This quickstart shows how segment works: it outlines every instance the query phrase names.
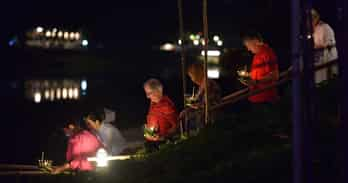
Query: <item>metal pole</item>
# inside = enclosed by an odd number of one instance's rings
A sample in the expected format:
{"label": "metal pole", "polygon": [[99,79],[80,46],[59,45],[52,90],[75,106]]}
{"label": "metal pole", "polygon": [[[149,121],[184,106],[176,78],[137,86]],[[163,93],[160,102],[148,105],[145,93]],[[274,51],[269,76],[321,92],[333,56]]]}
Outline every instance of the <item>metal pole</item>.
{"label": "metal pole", "polygon": [[291,6],[292,17],[291,22],[292,34],[291,41],[292,50],[291,48],[292,56],[293,77],[292,84],[292,94],[293,128],[293,183],[303,183],[303,164],[302,141],[303,137],[302,136],[303,132],[302,125],[302,114],[301,105],[302,107],[301,100],[301,77],[300,64],[301,60],[300,49],[300,25],[301,15],[300,0],[293,0]]}
{"label": "metal pole", "polygon": [[207,0],[203,0],[203,21],[204,39],[204,61],[204,83],[204,87],[205,93],[204,91],[205,103],[205,124],[207,125],[209,121],[209,110],[208,89],[208,80],[207,71],[208,53],[208,24],[207,5]]}
{"label": "metal pole", "polygon": [[293,127],[293,183],[303,183],[303,163],[302,142],[303,136],[302,138],[303,131],[302,127],[301,92],[301,77],[300,64],[301,60],[300,49],[300,25],[301,15],[300,0],[293,0],[291,6],[292,17],[291,22],[292,34],[291,41],[292,39],[291,45],[293,74],[292,87],[292,95]]}
{"label": "metal pole", "polygon": [[315,133],[317,129],[315,129],[317,121],[316,106],[317,99],[316,94],[317,94],[315,85],[314,80],[314,57],[313,53],[314,43],[313,39],[312,16],[311,17],[312,0],[308,0],[303,3],[304,13],[304,20],[303,18],[304,28],[303,34],[304,40],[304,57],[303,61],[304,69],[304,99],[303,97],[304,105],[303,139],[303,143],[304,173],[305,171],[304,178],[306,183],[312,183],[314,178],[313,171],[313,147],[318,147],[319,144],[315,140],[317,137],[316,133]]}
{"label": "metal pole", "polygon": [[337,0],[337,10],[338,16],[336,36],[337,40],[337,46],[339,53],[339,60],[338,64],[339,66],[340,100],[339,108],[340,116],[340,124],[341,122],[340,132],[338,136],[338,141],[340,145],[340,173],[339,171],[340,177],[340,182],[344,183],[348,182],[348,173],[347,175],[348,167],[348,155],[347,157],[348,149],[348,143],[346,139],[348,138],[348,99],[347,95],[348,89],[347,82],[348,84],[348,68],[346,63],[348,50],[346,45],[348,40],[347,28],[348,8],[348,2],[345,0]]}

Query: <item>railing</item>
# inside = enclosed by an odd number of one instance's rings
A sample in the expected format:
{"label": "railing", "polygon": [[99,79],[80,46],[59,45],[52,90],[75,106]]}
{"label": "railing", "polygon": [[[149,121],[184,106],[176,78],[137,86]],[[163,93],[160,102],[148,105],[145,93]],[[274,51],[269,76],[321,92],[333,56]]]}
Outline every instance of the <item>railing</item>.
{"label": "railing", "polygon": [[[288,69],[280,74],[280,79],[275,83],[264,88],[256,90],[251,91],[247,88],[242,89],[226,96],[224,97],[223,98],[221,103],[211,107],[211,110],[215,110],[220,108],[228,104],[232,104],[256,94],[258,94],[271,89],[280,85],[292,79],[291,75],[292,73],[292,66]],[[324,69],[330,67],[338,62],[335,59],[334,61],[328,62],[320,65],[316,65],[314,69],[316,71]],[[303,72],[302,72],[298,74],[303,74]]]}
{"label": "railing", "polygon": [[[222,98],[222,102],[218,104],[211,107],[210,106],[210,111],[212,111],[225,107],[226,105],[230,105],[239,101],[246,99],[251,96],[261,93],[283,84],[292,79],[291,75],[292,73],[292,66],[287,69],[287,70],[280,73],[279,77],[280,79],[275,83],[268,86],[264,88],[251,91],[247,88],[242,89],[225,96]],[[314,71],[322,70],[323,69],[328,68],[337,63],[337,59],[323,64],[317,65],[314,66]],[[184,120],[180,121],[181,134],[182,136],[185,132],[183,127],[184,125]],[[302,70],[299,74],[303,75],[303,74]]]}

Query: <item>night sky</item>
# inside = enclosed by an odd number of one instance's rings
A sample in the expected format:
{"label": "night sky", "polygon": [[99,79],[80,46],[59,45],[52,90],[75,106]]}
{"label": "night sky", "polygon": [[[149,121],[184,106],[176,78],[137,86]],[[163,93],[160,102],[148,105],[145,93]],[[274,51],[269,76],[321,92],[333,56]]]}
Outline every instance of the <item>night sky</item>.
{"label": "night sky", "polygon": [[[40,1],[23,1],[13,0],[2,4],[0,13],[2,25],[1,34],[2,38],[7,39],[13,35],[20,33],[28,29],[39,25],[46,26],[57,26],[77,28],[83,27],[95,41],[103,42],[103,44],[125,44],[131,42],[136,42],[139,44],[155,44],[166,39],[175,38],[178,34],[178,28],[177,1],[173,0],[131,1],[71,1],[63,0],[58,2]],[[268,36],[270,30],[275,30],[269,26],[275,25],[282,30],[282,36],[289,24],[289,0],[284,1],[266,0],[262,1],[256,0],[245,0],[241,1],[229,0],[216,0],[208,2],[209,26],[209,31],[213,33],[221,33],[226,37],[235,37],[239,35],[240,31],[247,29],[257,29],[264,33]],[[183,2],[184,12],[184,25],[186,31],[190,31],[197,32],[202,30],[202,1],[193,0]]]}

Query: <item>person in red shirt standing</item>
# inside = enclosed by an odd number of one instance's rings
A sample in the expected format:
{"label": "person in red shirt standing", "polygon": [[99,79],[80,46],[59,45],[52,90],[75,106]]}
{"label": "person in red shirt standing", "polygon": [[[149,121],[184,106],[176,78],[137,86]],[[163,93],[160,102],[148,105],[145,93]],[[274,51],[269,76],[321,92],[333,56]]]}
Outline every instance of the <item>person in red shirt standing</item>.
{"label": "person in red shirt standing", "polygon": [[[269,47],[269,45],[264,42],[260,34],[256,33],[251,33],[243,37],[243,42],[245,46],[250,52],[254,54],[251,66],[250,72],[245,72],[242,77],[249,77],[249,80],[241,80],[242,83],[249,87],[250,92],[257,90],[263,89],[270,86],[274,84],[278,81],[279,77],[279,72],[277,60],[277,57],[273,49]],[[251,104],[249,107],[252,113],[257,116],[258,119],[265,122],[265,125],[271,127],[275,133],[274,136],[281,138],[287,136],[284,132],[284,124],[280,123],[281,122],[281,118],[276,111],[277,110],[274,105],[279,98],[276,87],[272,88],[257,94],[253,95],[248,98]]]}
{"label": "person in red shirt standing", "polygon": [[158,150],[160,144],[164,142],[168,139],[171,139],[175,134],[177,130],[178,116],[177,111],[174,104],[168,96],[163,95],[163,86],[159,80],[155,79],[148,79],[144,84],[144,89],[146,96],[151,102],[147,116],[147,122],[145,125],[145,129],[154,133],[143,133],[146,141],[145,146],[148,151]]}
{"label": "person in red shirt standing", "polygon": [[[270,48],[267,44],[263,42],[262,37],[258,33],[254,34],[250,34],[243,37],[243,42],[245,46],[250,52],[254,54],[251,66],[251,69],[249,73],[246,72],[244,75],[249,76],[251,80],[244,81],[246,80],[240,80],[243,84],[249,87],[250,91],[253,91],[265,88],[271,85],[276,83],[279,78],[279,72],[278,68],[277,57],[275,53],[272,48]],[[249,97],[249,101],[252,103],[274,103],[278,99],[278,95],[276,87],[265,91],[254,95]]]}

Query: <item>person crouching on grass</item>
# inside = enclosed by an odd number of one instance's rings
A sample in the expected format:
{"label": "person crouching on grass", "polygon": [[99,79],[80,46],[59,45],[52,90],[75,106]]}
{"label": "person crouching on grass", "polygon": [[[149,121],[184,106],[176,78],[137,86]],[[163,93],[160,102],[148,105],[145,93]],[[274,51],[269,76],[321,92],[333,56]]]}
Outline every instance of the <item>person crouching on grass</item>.
{"label": "person crouching on grass", "polygon": [[155,79],[148,79],[144,84],[144,89],[146,96],[151,102],[147,116],[147,122],[145,125],[144,130],[145,144],[145,148],[147,152],[151,152],[159,150],[159,145],[166,142],[166,140],[170,140],[174,136],[177,131],[178,117],[177,111],[174,104],[171,99],[167,96],[163,95],[163,86],[159,80]]}
{"label": "person crouching on grass", "polygon": [[126,146],[126,141],[119,130],[111,124],[107,122],[105,122],[105,114],[103,110],[97,110],[94,112],[90,112],[85,119],[86,124],[89,129],[97,136],[104,145],[108,153],[114,156],[118,155],[122,153]]}
{"label": "person crouching on grass", "polygon": [[67,162],[62,165],[55,168],[52,171],[53,174],[58,174],[67,170],[87,171],[91,171],[95,169],[95,167],[92,163],[87,160],[88,157],[95,157],[96,153],[99,148],[103,147],[101,143],[97,138],[97,137],[90,132],[81,128],[77,122],[69,122],[65,125],[64,130],[65,135],[69,137],[68,142],[66,153],[66,158]]}
{"label": "person crouching on grass", "polygon": [[[188,121],[187,129],[188,131],[195,130],[198,132],[198,130],[204,127],[204,106],[206,102],[205,99],[205,91],[204,70],[204,66],[200,63],[195,63],[188,66],[187,73],[193,83],[197,85],[199,88],[197,95],[195,95],[193,101],[195,101],[192,105],[186,106],[184,110],[179,114],[179,119]],[[210,106],[218,105],[221,101],[221,89],[217,82],[211,79],[207,79],[208,97],[208,101]],[[216,111],[208,113],[210,117],[209,122],[213,122],[216,121],[217,115]]]}

